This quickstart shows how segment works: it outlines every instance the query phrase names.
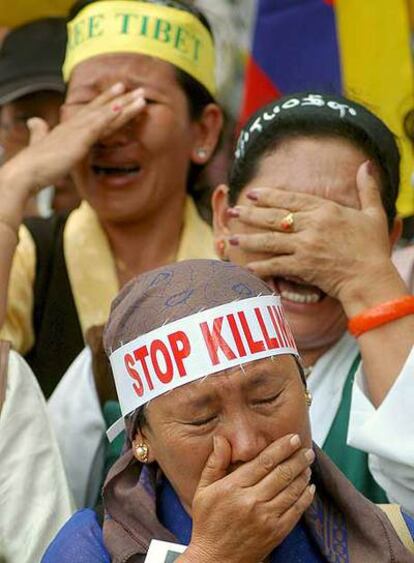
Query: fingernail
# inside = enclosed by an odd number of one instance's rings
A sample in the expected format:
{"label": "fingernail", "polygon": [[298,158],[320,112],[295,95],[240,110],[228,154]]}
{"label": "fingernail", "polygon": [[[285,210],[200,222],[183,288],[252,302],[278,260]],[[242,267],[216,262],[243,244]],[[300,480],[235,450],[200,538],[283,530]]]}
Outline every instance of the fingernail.
{"label": "fingernail", "polygon": [[310,462],[313,462],[315,458],[315,455],[312,449],[308,449],[305,454],[306,459]]}
{"label": "fingernail", "polygon": [[135,100],[134,99],[133,105],[136,107],[142,107],[146,105],[146,101],[145,98],[141,97],[140,97]]}
{"label": "fingernail", "polygon": [[316,490],[316,486],[313,484],[309,486],[309,492],[312,496],[314,495]]}
{"label": "fingernail", "polygon": [[232,208],[227,209],[227,215],[232,218],[238,218],[240,215],[240,210],[236,207]]}
{"label": "fingernail", "polygon": [[235,246],[239,246],[239,238],[237,236],[233,236],[228,239],[230,244],[230,245]]}
{"label": "fingernail", "polygon": [[118,103],[116,103],[112,105],[112,108],[111,108],[114,113],[116,113],[122,110],[122,104]]}
{"label": "fingernail", "polygon": [[142,98],[144,95],[144,88],[140,87],[136,89],[132,92],[133,97]]}
{"label": "fingernail", "polygon": [[119,94],[123,92],[124,90],[124,85],[122,82],[118,82],[111,87],[111,92],[114,94]]}
{"label": "fingernail", "polygon": [[308,467],[305,471],[305,476],[308,481],[311,477],[312,473],[311,469]]}
{"label": "fingernail", "polygon": [[257,191],[255,190],[250,190],[246,195],[246,197],[252,201],[258,201],[259,197],[259,195]]}
{"label": "fingernail", "polygon": [[367,172],[370,176],[373,176],[374,174],[374,169],[373,164],[371,160],[368,160],[366,164],[366,168]]}
{"label": "fingernail", "polygon": [[290,440],[290,444],[294,447],[298,447],[300,445],[301,441],[299,435],[294,435]]}

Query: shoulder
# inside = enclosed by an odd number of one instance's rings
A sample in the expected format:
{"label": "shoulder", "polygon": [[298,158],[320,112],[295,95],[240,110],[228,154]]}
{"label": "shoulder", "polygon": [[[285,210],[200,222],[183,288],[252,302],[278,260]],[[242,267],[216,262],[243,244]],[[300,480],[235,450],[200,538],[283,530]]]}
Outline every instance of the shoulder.
{"label": "shoulder", "polygon": [[7,374],[7,378],[5,382],[5,392],[4,411],[2,411],[2,421],[8,417],[15,428],[20,417],[25,424],[34,419],[39,420],[46,411],[45,400],[38,383],[31,369],[22,356],[14,350],[10,350],[5,368]]}
{"label": "shoulder", "polygon": [[99,524],[97,515],[93,510],[85,509],[75,513],[62,528],[47,550],[42,560],[42,563],[73,563],[87,561],[90,563],[110,563],[110,558],[103,541],[103,534],[101,526]]}

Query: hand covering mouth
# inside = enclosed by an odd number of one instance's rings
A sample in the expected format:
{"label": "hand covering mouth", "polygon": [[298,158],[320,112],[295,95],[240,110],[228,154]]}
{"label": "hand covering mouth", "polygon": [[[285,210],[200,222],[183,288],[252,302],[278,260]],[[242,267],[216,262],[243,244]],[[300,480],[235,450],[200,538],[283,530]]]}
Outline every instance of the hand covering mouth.
{"label": "hand covering mouth", "polygon": [[277,293],[279,293],[283,300],[299,304],[316,304],[322,301],[326,297],[326,293],[325,293],[317,287],[312,285],[307,284],[297,278],[281,277],[274,277],[269,280],[268,283]]}

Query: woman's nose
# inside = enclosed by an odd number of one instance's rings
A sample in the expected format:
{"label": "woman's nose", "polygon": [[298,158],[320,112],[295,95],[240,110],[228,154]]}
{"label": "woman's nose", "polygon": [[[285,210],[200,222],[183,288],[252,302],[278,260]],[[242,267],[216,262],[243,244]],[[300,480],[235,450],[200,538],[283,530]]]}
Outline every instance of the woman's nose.
{"label": "woman's nose", "polygon": [[231,461],[232,465],[247,462],[254,458],[268,445],[265,434],[262,430],[258,421],[254,420],[254,417],[248,414],[243,414],[234,419],[226,425],[225,436],[231,445],[232,451],[232,457]]}
{"label": "woman's nose", "polygon": [[137,116],[126,123],[121,127],[109,135],[104,135],[98,142],[100,146],[111,148],[119,146],[123,146],[137,141],[140,136],[140,125],[142,120],[141,116]]}

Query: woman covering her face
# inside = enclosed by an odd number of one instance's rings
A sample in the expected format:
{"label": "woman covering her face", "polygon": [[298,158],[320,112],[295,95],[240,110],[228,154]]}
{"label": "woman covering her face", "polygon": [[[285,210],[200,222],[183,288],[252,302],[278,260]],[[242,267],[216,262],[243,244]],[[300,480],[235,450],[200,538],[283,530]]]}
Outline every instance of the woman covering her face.
{"label": "woman covering her face", "polygon": [[[64,71],[68,94],[62,110],[62,124],[49,133],[43,120],[31,119],[32,146],[7,163],[0,172],[0,191],[2,206],[0,221],[2,262],[0,266],[0,326],[6,318],[2,336],[12,341],[16,350],[27,356],[47,396],[51,393],[62,374],[84,345],[84,336],[89,327],[106,322],[112,299],[126,282],[140,272],[177,260],[212,257],[214,252],[210,230],[200,219],[190,196],[198,172],[210,159],[215,149],[222,122],[221,112],[215,101],[215,55],[212,33],[204,16],[195,8],[179,0],[148,1],[82,0],[74,6],[68,26],[68,42]],[[46,222],[31,221],[19,233],[19,245],[17,234],[26,200],[34,192],[64,176],[70,170],[83,201],[79,209],[65,217]],[[8,300],[5,292],[10,278]]]}
{"label": "woman covering her face", "polygon": [[221,262],[202,260],[179,263],[144,274],[127,285],[114,302],[104,338],[106,351],[110,358],[127,430],[125,452],[112,469],[103,490],[105,513],[103,533],[92,510],[78,512],[61,531],[44,556],[43,562],[87,561],[143,562],[152,539],[176,542],[189,546],[177,561],[246,563],[300,561],[407,562],[412,560],[384,513],[359,494],[319,449],[312,446],[307,408],[309,402],[297,349],[278,298],[266,284],[243,268]]}
{"label": "woman covering her face", "polygon": [[399,153],[393,134],[374,114],[361,105],[344,98],[308,92],[283,98],[263,108],[253,116],[240,135],[229,186],[219,186],[213,198],[217,246],[222,257],[248,267],[280,295],[308,374],[308,385],[314,398],[310,413],[315,441],[335,462],[359,490],[374,502],[398,502],[414,514],[414,486],[412,476],[414,430],[412,412],[414,397],[413,367],[414,301],[391,262],[391,247],[398,238],[401,229],[395,205],[399,187]]}

